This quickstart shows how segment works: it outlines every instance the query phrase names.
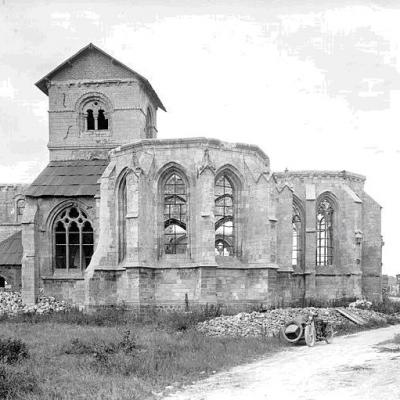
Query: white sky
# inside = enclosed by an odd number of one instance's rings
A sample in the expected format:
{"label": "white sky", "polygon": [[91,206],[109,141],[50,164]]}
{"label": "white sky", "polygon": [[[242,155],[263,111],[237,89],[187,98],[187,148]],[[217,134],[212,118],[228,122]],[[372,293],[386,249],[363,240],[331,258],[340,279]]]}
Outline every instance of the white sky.
{"label": "white sky", "polygon": [[261,1],[163,1],[159,0],[117,1],[1,1],[0,6],[0,182],[31,182],[48,162],[47,143],[48,134],[47,97],[33,85],[48,72],[88,43],[92,42],[149,79],[169,112],[158,114],[159,138],[204,136],[259,145],[270,156],[272,170],[321,169],[347,170],[367,175],[366,191],[383,206],[384,272],[391,274],[400,273],[396,247],[400,242],[397,231],[399,194],[400,150],[399,120],[400,100],[400,6],[395,0],[369,1],[279,0]]}

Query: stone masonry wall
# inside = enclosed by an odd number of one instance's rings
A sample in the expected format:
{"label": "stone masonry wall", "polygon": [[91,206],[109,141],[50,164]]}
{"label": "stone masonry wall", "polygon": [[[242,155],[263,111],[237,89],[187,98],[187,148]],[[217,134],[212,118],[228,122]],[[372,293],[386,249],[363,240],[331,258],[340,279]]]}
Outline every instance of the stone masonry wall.
{"label": "stone masonry wall", "polygon": [[[100,157],[104,157],[103,150],[109,150],[119,145],[146,138],[146,114],[150,108],[152,116],[152,133],[156,134],[156,115],[157,107],[152,97],[145,89],[139,78],[119,65],[113,63],[111,59],[97,52],[93,51],[82,55],[68,68],[62,70],[54,76],[48,84],[49,102],[49,147],[51,160],[58,160],[74,158],[83,158],[80,149],[87,148],[94,154],[98,153]],[[106,113],[108,124],[108,130],[86,130],[82,105],[90,98],[97,99]]]}
{"label": "stone masonry wall", "polygon": [[24,184],[17,184],[13,185],[7,184],[0,185],[0,242],[4,240],[13,234],[21,229],[21,217],[17,216],[17,201],[20,199],[24,199],[24,191],[28,185]]}

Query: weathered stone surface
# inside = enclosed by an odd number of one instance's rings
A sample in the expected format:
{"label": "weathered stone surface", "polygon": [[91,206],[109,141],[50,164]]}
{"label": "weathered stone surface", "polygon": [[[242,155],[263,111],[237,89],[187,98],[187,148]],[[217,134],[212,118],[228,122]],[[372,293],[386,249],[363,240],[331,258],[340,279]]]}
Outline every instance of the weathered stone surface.
{"label": "weathered stone surface", "polygon": [[[108,165],[99,181],[98,194],[87,196],[67,190],[55,191],[56,195],[27,196],[22,226],[11,215],[19,188],[0,187],[0,235],[9,236],[18,228],[22,230],[23,255],[22,264],[23,299],[27,303],[35,303],[41,287],[48,293],[78,305],[94,306],[124,303],[130,307],[151,307],[184,308],[207,304],[222,304],[240,310],[252,305],[281,306],[364,296],[371,299],[380,299],[381,261],[380,206],[364,192],[364,177],[344,171],[286,171],[282,173],[272,173],[268,156],[257,146],[205,138],[157,139],[156,110],[164,108],[148,81],[95,47],[89,46],[38,82],[39,88],[49,96],[49,147],[51,160],[107,160]],[[56,269],[54,221],[56,217],[72,204],[84,211],[94,230],[94,252],[89,265],[71,271]],[[178,173],[185,187],[185,223],[187,247],[179,254],[167,254],[164,238],[165,221],[164,184],[170,173]],[[329,265],[316,265],[317,238],[316,217],[318,202],[327,194],[334,201],[333,260]],[[233,201],[229,223],[233,220],[229,257],[216,248],[218,222],[215,203],[216,181],[225,175],[231,185]],[[293,203],[301,210],[301,256],[298,263],[293,263]],[[67,177],[54,176],[51,185],[59,185],[58,178],[65,186]],[[126,199],[121,201],[122,187],[126,187]],[[107,125],[101,126],[101,115],[108,120]],[[78,174],[84,186],[86,178]]]}

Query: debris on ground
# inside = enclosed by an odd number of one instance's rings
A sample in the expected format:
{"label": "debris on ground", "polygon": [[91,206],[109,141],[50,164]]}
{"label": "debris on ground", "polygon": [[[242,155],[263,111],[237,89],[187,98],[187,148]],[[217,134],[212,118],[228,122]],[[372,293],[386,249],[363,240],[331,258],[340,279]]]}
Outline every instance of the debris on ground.
{"label": "debris on ground", "polygon": [[[235,315],[230,315],[222,316],[202,322],[197,325],[197,329],[201,332],[209,336],[275,336],[279,334],[280,328],[290,321],[306,318],[311,310],[317,310],[320,318],[336,327],[348,324],[349,320],[342,315],[334,308],[283,308],[281,309],[275,309],[264,312],[253,312],[247,313],[243,312]],[[346,309],[368,322],[386,323],[388,320],[387,315],[370,310],[354,308]],[[398,319],[400,323],[400,315]]]}
{"label": "debris on ground", "polygon": [[11,316],[26,313],[31,313],[44,314],[54,312],[66,311],[72,308],[71,306],[65,302],[56,300],[54,297],[41,295],[38,299],[37,303],[33,305],[29,305],[23,304],[22,297],[20,292],[9,292],[5,291],[0,293],[0,316],[5,314]]}
{"label": "debris on ground", "polygon": [[350,303],[348,307],[352,309],[352,308],[365,309],[367,310],[371,308],[372,306],[372,302],[369,301],[364,299],[359,299],[355,301]]}
{"label": "debris on ground", "polygon": [[367,325],[368,322],[369,321],[361,317],[355,312],[354,312],[353,308],[348,308],[346,309],[342,307],[338,308],[336,308],[337,313],[338,312],[346,318],[353,322],[354,323],[361,326],[366,325]]}

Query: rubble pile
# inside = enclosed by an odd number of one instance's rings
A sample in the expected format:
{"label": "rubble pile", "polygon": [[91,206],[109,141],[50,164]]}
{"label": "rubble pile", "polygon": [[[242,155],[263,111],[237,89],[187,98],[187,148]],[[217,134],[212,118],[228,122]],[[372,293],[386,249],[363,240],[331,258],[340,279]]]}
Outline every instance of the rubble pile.
{"label": "rubble pile", "polygon": [[[307,317],[311,309],[318,312],[318,317],[330,323],[334,326],[338,326],[350,323],[350,321],[340,314],[333,308],[286,308],[282,309],[276,309],[264,312],[255,312],[247,313],[243,312],[232,316],[221,316],[198,324],[197,329],[201,332],[209,336],[274,336],[278,334],[281,327],[291,320],[298,320]],[[371,310],[358,309],[354,307],[348,310],[353,312],[367,321],[387,322],[385,314],[378,313]]]}
{"label": "rubble pile", "polygon": [[372,304],[373,303],[369,301],[364,299],[359,299],[354,302],[350,303],[349,306],[350,309],[356,309],[354,308],[367,310],[371,308]]}
{"label": "rubble pile", "polygon": [[57,301],[54,297],[40,296],[37,303],[33,305],[27,305],[23,304],[21,294],[18,292],[0,292],[0,315],[6,314],[11,316],[24,313],[33,313],[44,314],[54,312],[67,311],[72,307],[63,301]]}
{"label": "rubble pile", "polygon": [[[307,318],[310,308],[285,308],[283,309],[276,309],[264,312],[255,312],[247,313],[243,312],[233,316],[222,316],[198,324],[197,329],[202,332],[210,336],[275,336],[283,325],[292,320]],[[329,322],[336,325],[343,323],[344,318],[332,309],[322,308],[318,310],[320,317]]]}
{"label": "rubble pile", "polygon": [[370,322],[385,323],[387,322],[387,315],[382,313],[366,309],[356,308],[350,308],[350,305],[349,307],[350,311],[360,317],[366,321]]}

